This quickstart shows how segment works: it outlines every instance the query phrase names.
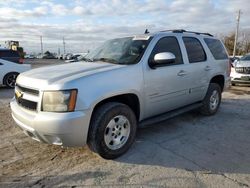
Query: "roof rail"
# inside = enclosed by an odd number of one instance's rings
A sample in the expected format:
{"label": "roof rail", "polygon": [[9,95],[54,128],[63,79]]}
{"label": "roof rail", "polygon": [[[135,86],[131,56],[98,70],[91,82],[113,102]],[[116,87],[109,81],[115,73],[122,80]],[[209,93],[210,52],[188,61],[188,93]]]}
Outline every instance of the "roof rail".
{"label": "roof rail", "polygon": [[187,31],[182,29],[179,29],[175,30],[164,30],[159,32],[165,32],[169,31],[167,32],[180,33],[185,33],[183,32],[187,33],[191,33],[199,35],[207,35],[213,37],[213,35],[209,33],[204,33],[191,31]]}

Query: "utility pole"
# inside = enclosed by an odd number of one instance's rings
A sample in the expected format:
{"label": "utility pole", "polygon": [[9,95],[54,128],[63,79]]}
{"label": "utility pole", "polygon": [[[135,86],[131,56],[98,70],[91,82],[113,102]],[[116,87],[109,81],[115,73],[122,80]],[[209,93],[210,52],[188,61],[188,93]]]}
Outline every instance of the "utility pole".
{"label": "utility pole", "polygon": [[43,57],[43,40],[41,35],[40,37],[41,49],[41,54]]}
{"label": "utility pole", "polygon": [[237,24],[235,36],[234,47],[233,53],[233,57],[235,57],[236,53],[237,45],[238,37],[239,29],[240,17],[242,13],[240,9],[238,12],[237,19],[236,17]]}
{"label": "utility pole", "polygon": [[63,38],[63,42],[64,54],[66,54],[66,46],[65,48],[66,45],[64,37]]}

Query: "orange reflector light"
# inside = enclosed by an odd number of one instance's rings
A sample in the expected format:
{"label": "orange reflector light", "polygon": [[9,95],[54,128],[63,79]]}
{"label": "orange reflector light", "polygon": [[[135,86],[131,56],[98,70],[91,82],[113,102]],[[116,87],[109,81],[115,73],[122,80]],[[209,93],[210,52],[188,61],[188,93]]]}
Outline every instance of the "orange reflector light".
{"label": "orange reflector light", "polygon": [[77,90],[73,90],[72,89],[71,94],[68,106],[68,111],[71,112],[75,110],[76,101],[77,97]]}

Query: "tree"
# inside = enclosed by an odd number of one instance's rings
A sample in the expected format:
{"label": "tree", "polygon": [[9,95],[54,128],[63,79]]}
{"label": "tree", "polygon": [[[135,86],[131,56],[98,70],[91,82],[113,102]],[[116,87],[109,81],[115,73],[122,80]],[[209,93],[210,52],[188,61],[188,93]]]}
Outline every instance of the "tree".
{"label": "tree", "polygon": [[[247,37],[239,37],[240,40],[237,42],[236,55],[244,55],[250,52],[250,38],[249,36]],[[230,55],[234,54],[233,53],[235,37],[235,35],[236,34],[232,33],[229,35],[222,38],[224,39],[222,39],[224,43],[225,47],[226,47],[229,54]]]}

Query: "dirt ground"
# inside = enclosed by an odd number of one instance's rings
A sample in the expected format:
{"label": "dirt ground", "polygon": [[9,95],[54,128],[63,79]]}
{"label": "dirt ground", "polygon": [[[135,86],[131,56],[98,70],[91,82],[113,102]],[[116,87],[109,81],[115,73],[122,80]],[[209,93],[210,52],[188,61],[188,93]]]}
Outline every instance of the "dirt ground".
{"label": "dirt ground", "polygon": [[[39,143],[24,135],[20,129],[16,127],[14,122],[11,117],[9,102],[13,95],[13,90],[0,87],[0,187],[113,187],[250,187],[250,87],[232,87],[230,90],[224,93],[221,108],[215,116],[209,117],[205,117],[196,112],[190,112],[179,116],[167,121],[143,129],[139,129],[135,144],[132,147],[126,154],[115,160],[105,160],[94,154],[89,151],[88,147],[78,148],[63,148]],[[40,66],[39,64],[32,67]]]}

